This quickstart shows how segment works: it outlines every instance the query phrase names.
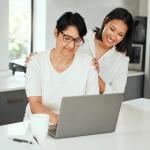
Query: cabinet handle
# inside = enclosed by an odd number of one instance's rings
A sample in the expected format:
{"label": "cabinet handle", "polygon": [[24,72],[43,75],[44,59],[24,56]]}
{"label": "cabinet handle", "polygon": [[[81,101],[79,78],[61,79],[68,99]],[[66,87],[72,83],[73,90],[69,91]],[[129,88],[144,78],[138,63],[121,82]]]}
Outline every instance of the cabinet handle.
{"label": "cabinet handle", "polygon": [[24,99],[23,98],[19,98],[13,97],[6,100],[7,103],[12,104],[20,102]]}

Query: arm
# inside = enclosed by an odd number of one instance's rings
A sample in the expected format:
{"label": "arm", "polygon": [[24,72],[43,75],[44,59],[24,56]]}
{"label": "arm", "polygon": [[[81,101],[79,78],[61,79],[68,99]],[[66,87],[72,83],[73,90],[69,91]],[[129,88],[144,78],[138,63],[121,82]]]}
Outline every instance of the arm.
{"label": "arm", "polygon": [[103,94],[105,91],[105,82],[103,80],[99,75],[98,77],[99,89],[100,94]]}
{"label": "arm", "polygon": [[87,78],[86,91],[86,95],[90,95],[99,94],[99,90],[98,79],[98,74],[96,70],[95,70],[91,64],[90,62],[90,65],[88,66],[90,66]]}
{"label": "arm", "polygon": [[126,81],[127,81],[128,67],[128,61],[124,60],[126,61],[121,62],[120,66],[118,68],[116,74],[115,72],[115,76],[111,83],[108,83],[105,79],[105,77],[102,77],[100,71],[98,62],[94,57],[93,62],[93,64],[95,68],[99,74],[98,80],[99,84],[99,90],[101,94],[112,93],[124,93],[125,89]]}
{"label": "arm", "polygon": [[[105,82],[99,75],[98,77],[99,91],[100,94],[103,94],[105,90]],[[92,63],[98,74],[99,70],[99,66],[98,62],[96,58],[93,58]]]}
{"label": "arm", "polygon": [[53,113],[51,109],[47,107],[42,104],[42,96],[41,83],[40,68],[39,64],[37,60],[36,56],[32,58],[32,62],[31,60],[29,64],[28,62],[26,76],[26,92],[30,106],[31,112],[34,113],[45,113],[49,115],[50,117],[51,122],[55,124],[57,123],[58,118],[57,114]]}
{"label": "arm", "polygon": [[41,113],[48,114],[52,123],[55,124],[57,124],[58,120],[58,115],[55,113],[49,108],[48,108],[42,104],[42,97],[40,96],[30,96],[32,97],[28,97],[28,99],[30,106],[31,111],[33,114],[37,113]]}
{"label": "arm", "polygon": [[31,53],[27,56],[26,57],[25,63],[27,64],[31,61],[33,56],[37,54],[37,52],[33,53]]}
{"label": "arm", "polygon": [[128,61],[123,61],[125,62],[122,62],[115,73],[113,80],[112,79],[111,83],[107,83],[109,82],[105,81],[105,78],[101,76],[102,80],[103,79],[105,83],[105,89],[104,94],[109,93],[124,93],[127,79],[128,71]]}

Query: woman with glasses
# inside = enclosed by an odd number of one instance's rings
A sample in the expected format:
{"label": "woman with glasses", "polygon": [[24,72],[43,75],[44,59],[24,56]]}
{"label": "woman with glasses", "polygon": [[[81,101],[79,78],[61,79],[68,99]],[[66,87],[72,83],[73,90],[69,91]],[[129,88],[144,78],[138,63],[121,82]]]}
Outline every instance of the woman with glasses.
{"label": "woman with glasses", "polygon": [[59,109],[61,102],[62,97],[67,96],[85,95],[94,94],[98,94],[99,92],[97,72],[91,65],[92,61],[92,57],[86,54],[80,53],[79,54],[78,49],[84,42],[83,38],[87,31],[85,23],[82,17],[78,13],[66,12],[60,17],[57,21],[55,32],[56,43],[54,48],[51,48],[49,51],[45,51],[34,56],[27,66],[26,79],[26,92],[28,99],[29,103],[26,109],[25,120],[33,113],[45,113],[49,115],[52,123],[57,124],[58,118],[58,114],[56,113]]}
{"label": "woman with glasses", "polygon": [[132,16],[126,9],[122,8],[116,8],[109,13],[107,14],[102,23],[102,24],[101,28],[97,28],[93,31],[89,31],[86,36],[85,41],[84,47],[81,48],[82,53],[83,51],[87,53],[92,56],[93,56],[93,64],[97,70],[99,75],[98,74],[99,82],[99,87],[100,93],[124,93],[127,77],[128,69],[129,57],[128,57],[131,44],[132,34],[133,22],[133,18]]}

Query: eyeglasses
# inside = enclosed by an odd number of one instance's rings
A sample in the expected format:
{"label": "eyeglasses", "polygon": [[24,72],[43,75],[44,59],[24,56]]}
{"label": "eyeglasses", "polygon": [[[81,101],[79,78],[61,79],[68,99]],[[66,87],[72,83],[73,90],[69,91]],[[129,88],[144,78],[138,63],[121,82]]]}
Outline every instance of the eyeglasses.
{"label": "eyeglasses", "polygon": [[62,31],[61,32],[63,36],[63,41],[67,43],[72,43],[70,42],[74,41],[75,46],[80,47],[82,44],[83,46],[84,40],[81,38],[76,38],[76,39],[69,35],[64,34]]}

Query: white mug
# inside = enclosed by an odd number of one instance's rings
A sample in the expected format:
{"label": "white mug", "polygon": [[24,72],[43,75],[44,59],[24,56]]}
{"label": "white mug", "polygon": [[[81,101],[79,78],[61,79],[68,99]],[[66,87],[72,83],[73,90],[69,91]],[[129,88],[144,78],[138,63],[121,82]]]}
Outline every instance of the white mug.
{"label": "white mug", "polygon": [[33,114],[30,116],[29,123],[29,130],[33,136],[35,136],[38,140],[42,140],[46,138],[44,137],[46,137],[48,133],[49,121],[49,115],[45,114]]}

